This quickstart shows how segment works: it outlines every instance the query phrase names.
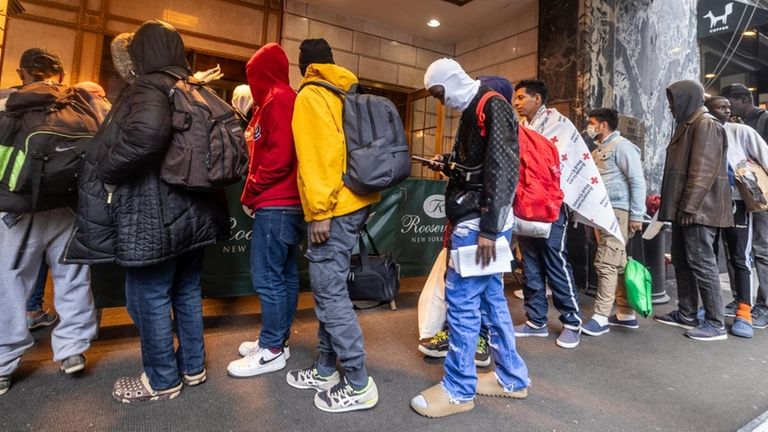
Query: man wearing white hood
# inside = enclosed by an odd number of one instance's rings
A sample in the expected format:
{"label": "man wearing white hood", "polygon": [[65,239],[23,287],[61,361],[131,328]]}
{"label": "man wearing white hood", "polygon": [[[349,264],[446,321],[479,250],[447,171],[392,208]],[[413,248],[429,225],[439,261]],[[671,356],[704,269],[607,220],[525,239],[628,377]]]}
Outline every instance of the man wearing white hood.
{"label": "man wearing white hood", "polygon": [[[517,136],[518,124],[510,105],[500,96],[488,98],[483,110],[485,132],[481,132],[476,111],[480,98],[491,89],[470,78],[456,61],[448,59],[440,59],[431,64],[425,74],[425,88],[448,108],[462,113],[452,153],[446,157],[438,155],[430,167],[443,171],[450,179],[446,189],[446,214],[452,228],[449,247],[453,251],[465,246],[477,246],[475,261],[485,268],[496,258],[496,241],[503,238],[510,241],[513,218],[512,203],[519,175],[519,150]],[[530,384],[525,363],[516,351],[511,318],[503,289],[501,273],[463,277],[450,261],[446,279],[447,320],[450,332],[450,349],[445,360],[445,375],[440,383],[423,391],[411,401],[412,408],[420,414],[429,417],[441,417],[470,410],[474,407],[474,395],[525,398]],[[489,337],[496,368],[494,372],[476,374],[474,356],[480,330],[481,314],[488,319]]]}

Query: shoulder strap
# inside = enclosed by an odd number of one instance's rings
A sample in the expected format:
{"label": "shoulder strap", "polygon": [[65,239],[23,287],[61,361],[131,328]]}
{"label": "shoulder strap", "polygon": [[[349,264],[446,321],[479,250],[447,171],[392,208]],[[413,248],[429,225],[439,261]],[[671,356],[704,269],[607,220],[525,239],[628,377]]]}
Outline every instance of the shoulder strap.
{"label": "shoulder strap", "polygon": [[490,98],[495,97],[501,97],[503,100],[503,96],[497,92],[493,91],[489,91],[482,95],[478,103],[476,108],[477,122],[478,127],[480,130],[480,136],[485,138],[486,134],[486,129],[484,123],[485,119],[484,108],[486,103]]}
{"label": "shoulder strap", "polygon": [[[768,121],[768,111],[763,111],[758,120],[756,127],[756,129],[761,136],[768,133],[768,129],[767,131],[766,128]],[[764,136],[764,138],[768,138],[768,136]]]}
{"label": "shoulder strap", "polygon": [[322,81],[309,81],[301,85],[299,92],[307,86],[309,85],[322,87],[338,95],[343,99],[346,96],[347,92],[329,83]]}

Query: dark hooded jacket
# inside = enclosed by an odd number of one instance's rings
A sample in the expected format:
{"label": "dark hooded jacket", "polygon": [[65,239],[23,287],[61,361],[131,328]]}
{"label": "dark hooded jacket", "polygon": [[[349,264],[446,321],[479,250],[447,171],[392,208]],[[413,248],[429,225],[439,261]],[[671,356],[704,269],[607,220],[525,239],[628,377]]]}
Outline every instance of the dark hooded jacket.
{"label": "dark hooded jacket", "polygon": [[733,216],[731,210],[731,192],[727,171],[727,138],[722,126],[704,107],[704,88],[696,81],[678,81],[667,88],[668,98],[674,110],[676,128],[667,150],[661,193],[661,203],[659,219],[666,221],[678,221],[678,213],[682,211],[696,215],[694,223],[714,227],[730,227],[733,223]]}
{"label": "dark hooded jacket", "polygon": [[245,206],[252,209],[280,206],[293,206],[300,208],[301,202],[298,190],[297,175],[297,159],[291,125],[296,94],[289,84],[289,65],[287,55],[277,43],[270,43],[258,50],[247,63],[246,72],[253,99],[253,105],[258,107],[251,120],[246,135],[250,149],[249,174],[240,200]]}
{"label": "dark hooded jacket", "polygon": [[480,235],[487,238],[496,239],[503,229],[512,206],[519,175],[519,164],[518,123],[509,103],[499,98],[489,98],[484,107],[486,136],[481,138],[476,111],[480,98],[491,89],[482,85],[477,94],[463,112],[450,160],[466,167],[480,167],[479,174],[473,175],[469,185],[455,175],[451,175],[446,191],[446,213],[450,222],[455,225],[463,221],[480,217]]}
{"label": "dark hooded jacket", "polygon": [[[159,179],[160,166],[172,137],[169,93],[177,80],[169,74],[186,77],[188,73],[181,36],[170,26],[160,21],[151,21],[142,25],[135,34],[129,47],[137,77],[122,93],[94,139],[95,143],[88,154],[81,178],[76,226],[62,260],[68,263],[88,263],[115,262],[124,267],[139,267],[157,264],[191,250],[211,244],[228,235],[228,218],[224,195],[207,192],[192,192],[167,184]],[[105,185],[117,185],[111,197]]]}

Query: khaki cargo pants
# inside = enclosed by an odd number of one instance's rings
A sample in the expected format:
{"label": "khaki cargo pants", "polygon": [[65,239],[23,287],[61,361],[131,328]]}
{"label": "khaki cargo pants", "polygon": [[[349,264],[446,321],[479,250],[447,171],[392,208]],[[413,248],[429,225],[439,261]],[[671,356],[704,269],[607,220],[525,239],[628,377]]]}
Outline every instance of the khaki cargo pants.
{"label": "khaki cargo pants", "polygon": [[[626,247],[620,240],[603,230],[595,229],[597,240],[597,250],[594,264],[598,281],[597,294],[594,306],[594,313],[607,317],[612,314],[614,300],[618,307],[618,312],[625,314],[633,313],[632,309],[628,306],[624,278],[624,272],[627,262]],[[628,240],[629,220],[629,213],[626,211],[614,209],[623,238]]]}

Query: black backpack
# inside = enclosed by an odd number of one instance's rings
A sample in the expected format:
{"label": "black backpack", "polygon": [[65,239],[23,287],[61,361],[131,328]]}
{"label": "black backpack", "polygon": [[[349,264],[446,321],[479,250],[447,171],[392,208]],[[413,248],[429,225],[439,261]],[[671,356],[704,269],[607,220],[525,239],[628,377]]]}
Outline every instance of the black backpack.
{"label": "black backpack", "polygon": [[[0,187],[10,192],[32,196],[32,211],[38,208],[38,199],[41,195],[55,197],[76,194],[78,177],[86,152],[99,125],[98,116],[78,90],[44,82],[28,84],[23,89],[9,97],[7,106],[8,110],[0,115]],[[14,99],[21,96],[25,98],[23,106],[16,107]],[[51,86],[57,87],[53,92]]]}
{"label": "black backpack", "polygon": [[400,183],[410,175],[411,165],[408,145],[405,136],[403,125],[396,107],[389,99],[380,96],[363,94],[361,86],[354,84],[348,92],[323,81],[310,81],[302,85],[302,89],[308,85],[320,86],[340,96],[343,101],[343,127],[347,151],[347,169],[342,178],[345,185],[352,191],[358,194],[366,194],[385,190]]}
{"label": "black backpack", "polygon": [[169,94],[172,110],[172,119],[173,137],[161,167],[160,178],[167,183],[187,189],[202,191],[217,189],[239,182],[248,172],[248,152],[245,141],[242,119],[235,109],[220,98],[202,83],[172,75],[177,80]]}

